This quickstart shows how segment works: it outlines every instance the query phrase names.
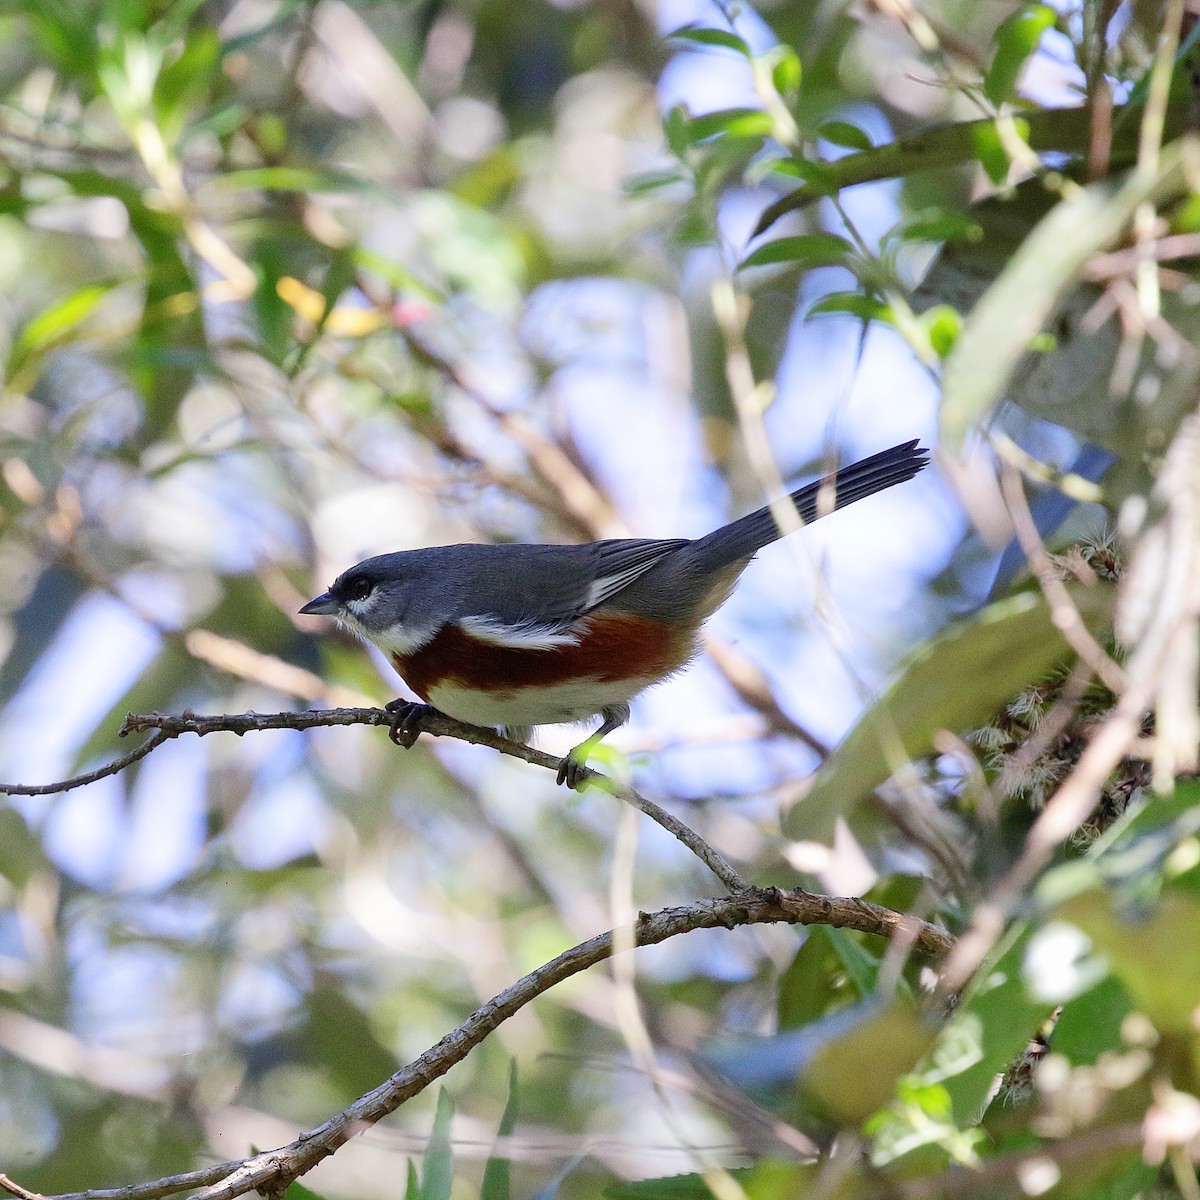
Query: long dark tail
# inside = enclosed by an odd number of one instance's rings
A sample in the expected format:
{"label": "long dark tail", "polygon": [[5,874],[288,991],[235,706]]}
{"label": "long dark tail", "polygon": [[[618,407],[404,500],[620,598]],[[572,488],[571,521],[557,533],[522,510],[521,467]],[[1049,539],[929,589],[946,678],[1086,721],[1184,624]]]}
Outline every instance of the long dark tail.
{"label": "long dark tail", "polygon": [[[802,521],[808,523],[819,517],[912,478],[928,464],[929,454],[915,439],[861,460],[806,485],[791,494],[791,499]],[[693,543],[690,549],[706,569],[715,569],[751,555],[781,535],[769,508],[765,507],[717,530]]]}

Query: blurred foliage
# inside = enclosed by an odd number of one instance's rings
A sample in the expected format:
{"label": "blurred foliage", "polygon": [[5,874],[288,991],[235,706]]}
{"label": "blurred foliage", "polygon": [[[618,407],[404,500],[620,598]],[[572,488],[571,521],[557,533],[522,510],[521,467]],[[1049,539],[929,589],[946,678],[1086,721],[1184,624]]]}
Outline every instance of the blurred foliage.
{"label": "blurred foliage", "polygon": [[[234,711],[387,700],[387,669],[296,608],[366,552],[454,540],[577,540],[721,519],[768,485],[740,435],[762,417],[787,475],[815,466],[820,388],[848,396],[814,346],[845,344],[865,376],[875,354],[938,387],[947,466],[981,531],[1006,530],[991,465],[998,459],[1034,483],[1033,514],[1085,629],[1129,684],[1121,696],[1070,688],[1079,642],[1054,595],[1001,570],[991,597],[995,550],[950,517],[876,516],[855,563],[873,602],[872,666],[900,661],[895,676],[821,764],[780,723],[796,695],[819,724],[860,681],[799,644],[799,618],[724,626],[765,666],[739,694],[761,702],[746,742],[718,672],[674,693],[680,724],[630,744],[632,766],[758,882],[858,893],[960,932],[1000,913],[983,965],[954,998],[897,943],[826,927],[696,935],[638,956],[637,993],[663,1076],[650,1079],[616,979],[595,970],[557,988],[499,1030],[431,1092],[346,1146],[291,1195],[417,1196],[945,1196],[1194,1197],[1200,1148],[1198,715],[1197,155],[1192,120],[1197,28],[1181,3],[777,3],[663,11],[627,3],[384,4],[331,0],[12,0],[0,9],[0,695],[0,774],[31,783],[79,772],[126,750],[114,735],[124,711]],[[595,795],[567,799],[525,766],[449,743],[398,754],[377,730],[335,729],[167,744],[120,776],[63,795],[9,798],[0,813],[0,1169],[44,1194],[138,1182],[283,1143],[387,1078],[516,978],[607,925],[615,808]],[[713,887],[700,865],[646,834],[634,895],[645,910]],[[1060,799],[1059,783],[1100,805],[1054,838],[1019,900],[996,908]],[[924,422],[894,364],[865,435]],[[877,582],[897,545],[932,590]],[[1123,569],[1097,579],[1095,546],[1116,537]],[[1092,447],[1107,472],[1075,473],[1073,454]],[[716,737],[690,717],[717,696]],[[1062,526],[1058,495],[1093,503]],[[743,351],[756,387],[737,392]],[[733,318],[713,298],[736,288]]]}

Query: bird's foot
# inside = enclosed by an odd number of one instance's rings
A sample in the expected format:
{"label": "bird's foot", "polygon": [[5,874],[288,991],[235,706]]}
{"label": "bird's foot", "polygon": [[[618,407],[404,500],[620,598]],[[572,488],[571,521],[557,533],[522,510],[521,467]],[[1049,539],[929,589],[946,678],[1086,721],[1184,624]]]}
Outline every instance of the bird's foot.
{"label": "bird's foot", "polygon": [[601,738],[594,735],[572,749],[559,762],[555,779],[559,785],[564,785],[571,790],[579,790],[592,772],[587,764],[590,753]]}
{"label": "bird's foot", "polygon": [[437,710],[427,704],[398,698],[391,701],[384,706],[392,718],[388,728],[389,737],[395,744],[404,748],[411,748],[421,732],[420,725],[424,718],[436,714]]}
{"label": "bird's foot", "polygon": [[577,758],[575,748],[560,760],[556,775],[557,785],[564,785],[571,790],[579,789],[588,771],[586,763],[586,755]]}

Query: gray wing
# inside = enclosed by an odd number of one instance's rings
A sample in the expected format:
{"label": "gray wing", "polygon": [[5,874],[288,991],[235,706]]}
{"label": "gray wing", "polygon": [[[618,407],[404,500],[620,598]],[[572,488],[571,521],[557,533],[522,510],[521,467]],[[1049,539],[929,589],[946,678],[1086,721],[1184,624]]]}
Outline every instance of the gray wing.
{"label": "gray wing", "polygon": [[587,592],[583,612],[589,611],[601,605],[627,587],[667,557],[688,544],[688,539],[654,539],[650,540],[617,540],[593,544],[600,549],[597,573]]}
{"label": "gray wing", "polygon": [[474,636],[499,645],[548,648],[575,642],[574,625],[585,614],[606,603],[659,563],[688,543],[686,539],[620,539],[573,546],[517,545],[444,547],[412,554],[437,556],[439,577],[458,578],[453,618]]}

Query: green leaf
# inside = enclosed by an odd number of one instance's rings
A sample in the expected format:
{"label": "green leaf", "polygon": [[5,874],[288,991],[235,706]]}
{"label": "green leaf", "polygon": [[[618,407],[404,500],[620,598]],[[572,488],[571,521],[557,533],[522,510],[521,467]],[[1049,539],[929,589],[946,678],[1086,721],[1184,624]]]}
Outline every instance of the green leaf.
{"label": "green leaf", "polygon": [[839,1165],[837,1182],[831,1187],[825,1161],[799,1162],[792,1158],[758,1159],[754,1168],[744,1171],[735,1168],[731,1173],[742,1187],[747,1200],[798,1200],[803,1197],[828,1196],[829,1200],[866,1200],[874,1183],[868,1183],[869,1167],[849,1161]]}
{"label": "green leaf", "polygon": [[[1011,158],[994,121],[985,121],[974,126],[972,130],[972,144],[974,156],[979,162],[991,181],[998,186],[1006,182],[1011,164]],[[1029,141],[1029,123],[1023,118],[1017,118],[1012,120],[1016,131],[1022,140]]]}
{"label": "green leaf", "polygon": [[69,340],[78,333],[79,328],[96,310],[113,289],[112,283],[82,287],[43,310],[26,324],[12,349],[7,367],[8,380],[16,387],[15,377],[32,362],[41,358],[48,350]]}
{"label": "green leaf", "polygon": [[[687,1174],[615,1183],[605,1188],[603,1195],[610,1200],[713,1200],[713,1192],[704,1176],[698,1173]],[[729,1173],[744,1186],[748,1182],[753,1172],[746,1168],[733,1168]]]}
{"label": "green leaf", "polygon": [[394,196],[389,190],[353,174],[334,170],[289,166],[271,166],[229,171],[212,179],[213,186],[225,190],[251,189],[269,191],[291,191],[305,193],[341,193],[352,192],[382,199]]}
{"label": "green leaf", "polygon": [[453,1174],[453,1156],[450,1135],[453,1107],[448,1091],[444,1087],[439,1089],[435,1119],[423,1159],[421,1194],[421,1200],[450,1200]]}
{"label": "green leaf", "polygon": [[996,49],[992,62],[985,76],[983,87],[986,96],[995,106],[1014,98],[1021,70],[1029,57],[1035,52],[1044,32],[1055,24],[1057,13],[1049,5],[1031,4],[1012,14],[998,27],[994,38]]}
{"label": "green leaf", "polygon": [[686,108],[681,105],[675,105],[664,115],[663,122],[664,137],[671,152],[681,159],[685,158],[690,144],[689,129],[689,116]]}
{"label": "green leaf", "polygon": [[12,808],[3,806],[0,810],[0,878],[19,889],[24,887],[30,878],[47,867],[40,840],[31,831],[25,819]]}
{"label": "green leaf", "polygon": [[1049,1015],[1050,1005],[1031,1000],[1020,973],[1025,943],[1015,936],[978,975],[939,1032],[936,1041],[917,1068],[897,1082],[897,1101],[878,1113],[868,1125],[875,1160],[880,1167],[905,1162],[904,1174],[911,1176],[919,1169],[942,1169],[948,1157],[961,1160],[965,1152],[985,1141],[979,1117],[994,1093],[997,1077],[1013,1064]]}
{"label": "green leaf", "polygon": [[1150,914],[1118,912],[1111,891],[1096,889],[1073,897],[1060,906],[1056,914],[1083,930],[1106,959],[1131,996],[1137,1009],[1146,1014],[1159,1031],[1194,1035],[1197,1010],[1200,1006],[1200,956],[1189,951],[1200,943],[1200,898],[1178,891],[1168,891]]}
{"label": "green leaf", "polygon": [[970,242],[978,242],[984,237],[983,228],[966,214],[942,210],[933,210],[915,214],[900,223],[891,231],[890,236],[901,242],[934,243],[962,240]]}
{"label": "green leaf", "polygon": [[802,64],[797,54],[791,46],[781,44],[772,50],[771,54],[776,58],[771,73],[772,83],[778,94],[786,100],[792,100],[798,95],[802,79]]}
{"label": "green leaf", "polygon": [[1055,206],[1028,235],[972,311],[944,370],[940,435],[951,452],[959,449],[970,432],[988,418],[1026,349],[1076,283],[1083,266],[1094,253],[1109,247],[1122,235],[1140,204],[1149,201],[1166,202],[1176,197],[1185,189],[1182,149],[1178,142],[1164,148],[1155,177],[1133,174],[1123,182],[1101,181],[1078,190]]}
{"label": "green leaf", "polygon": [[796,157],[791,160],[795,175],[804,181],[806,186],[815,195],[830,196],[835,195],[838,190],[838,185],[834,171],[834,164]]}
{"label": "green leaf", "polygon": [[[479,1200],[510,1200],[510,1161],[506,1155],[498,1155],[493,1151],[486,1162]],[[519,1105],[517,1064],[514,1059],[510,1064],[508,1098],[497,1131],[497,1138],[510,1138],[515,1128]]]}
{"label": "green leaf", "polygon": [[772,118],[762,110],[751,108],[731,108],[691,117],[687,127],[687,142],[691,144],[718,136],[728,136],[744,138],[769,136],[773,129]]}
{"label": "green leaf", "polygon": [[1180,952],[1200,937],[1200,782],[1188,781],[1181,783],[1170,798],[1153,797],[1107,834],[1101,854],[1062,864],[1046,875],[1038,886],[1037,900],[1086,933],[1134,1002],[1162,1032],[1195,1035],[1195,1013],[1200,1007],[1200,968],[1195,955]]}
{"label": "green leaf", "polygon": [[748,58],[752,56],[750,48],[742,38],[731,31],[701,26],[694,24],[688,24],[667,35],[669,41],[679,41],[709,47],[719,47],[732,50]]}
{"label": "green leaf", "polygon": [[934,1043],[936,1031],[918,1015],[911,1003],[897,999],[882,1007],[875,1003],[862,1005],[863,1019],[840,1037],[830,1040],[816,1050],[801,1076],[801,1086],[823,1109],[845,1125],[859,1125],[893,1097],[897,1079],[911,1071]]}
{"label": "green leaf", "polygon": [[946,359],[953,349],[961,333],[963,322],[961,314],[949,305],[938,305],[921,314],[919,319],[926,331],[930,344],[940,359]]}
{"label": "green leaf", "polygon": [[[922,172],[964,164],[978,157],[978,139],[982,129],[996,142],[993,117],[970,122],[961,122],[919,131],[862,153],[850,154],[825,165],[826,175],[817,185],[806,185],[780,198],[764,210],[752,234],[757,237],[784,215],[844,188],[878,180],[902,178]],[[1089,146],[1090,126],[1087,108],[1052,108],[1030,113],[1017,122],[1032,149],[1039,153],[1055,151],[1081,157]],[[1114,112],[1113,164],[1125,165],[1135,161],[1138,143],[1138,108],[1128,105]],[[1164,136],[1172,139],[1184,131],[1187,104],[1183,102],[1168,109]]]}
{"label": "green leaf", "polygon": [[778,1028],[782,1031],[800,1028],[820,1018],[839,1002],[851,999],[851,993],[835,986],[835,977],[841,973],[841,961],[832,944],[826,927],[815,926],[809,929],[803,943],[780,980],[778,998]]}
{"label": "green leaf", "polygon": [[301,1183],[295,1180],[288,1184],[283,1194],[282,1200],[325,1200],[324,1196]]}
{"label": "green leaf", "polygon": [[939,1039],[927,1077],[944,1085],[951,1100],[956,1119],[962,1126],[973,1121],[992,1093],[996,1077],[1007,1069],[1036,1033],[1054,1006],[1031,996],[1022,974],[1026,940],[1016,936],[996,961],[982,971]]}
{"label": "green leaf", "polygon": [[218,66],[220,43],[216,29],[204,28],[191,31],[179,56],[162,68],[155,82],[153,99],[160,125],[169,144],[176,141],[193,109],[200,107],[208,98]]}
{"label": "green leaf", "polygon": [[648,194],[685,181],[684,176],[676,169],[643,172],[627,178],[623,183],[623,189],[627,195],[636,196]]}
{"label": "green leaf", "polygon": [[871,149],[873,144],[866,132],[851,123],[840,121],[830,121],[822,124],[818,130],[819,137],[832,144],[858,151],[866,151]]}
{"label": "green leaf", "polygon": [[739,269],[785,262],[797,262],[808,268],[836,265],[845,265],[854,252],[851,244],[844,238],[835,234],[822,232],[778,239],[758,247],[741,263]]}
{"label": "green leaf", "polygon": [[[869,708],[820,768],[807,794],[784,818],[784,832],[793,839],[829,836],[837,816],[846,816],[872,791],[911,760],[931,754],[935,737],[941,730],[964,730],[983,724],[1020,691],[1072,656],[1040,590],[1028,590],[994,603],[951,626],[910,656],[886,690]],[[1086,624],[1095,632],[1108,625],[1113,597],[1109,589],[1073,588],[1072,594]]]}
{"label": "green leaf", "polygon": [[830,943],[845,971],[848,978],[860,997],[866,999],[874,990],[880,962],[878,957],[870,953],[854,935],[845,930],[829,927],[828,932]]}
{"label": "green leaf", "polygon": [[826,295],[810,307],[807,315],[812,316],[835,314],[847,314],[855,316],[865,321],[875,320],[890,321],[892,314],[891,306],[879,298],[861,292],[834,292]]}
{"label": "green leaf", "polygon": [[1066,1004],[1054,1032],[1053,1047],[1056,1053],[1063,1054],[1074,1065],[1093,1065],[1105,1054],[1121,1052],[1126,1046],[1121,1034],[1121,1026],[1133,1007],[1128,993],[1114,975],[1108,976]]}

